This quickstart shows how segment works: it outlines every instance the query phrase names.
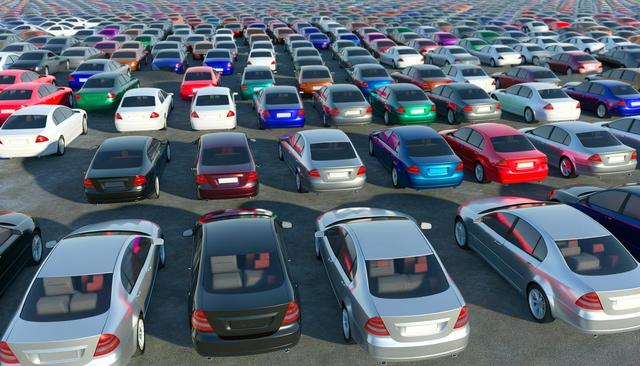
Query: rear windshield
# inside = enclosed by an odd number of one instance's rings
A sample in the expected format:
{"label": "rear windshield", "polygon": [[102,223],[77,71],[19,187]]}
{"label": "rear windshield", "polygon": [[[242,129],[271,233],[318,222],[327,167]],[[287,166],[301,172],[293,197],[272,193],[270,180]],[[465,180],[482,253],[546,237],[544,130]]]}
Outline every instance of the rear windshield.
{"label": "rear windshield", "polygon": [[348,53],[349,56],[370,56],[370,54],[367,50],[363,49],[352,49],[354,50],[349,50]]}
{"label": "rear windshield", "polygon": [[197,50],[202,50],[214,48],[212,44],[198,44],[193,47]]}
{"label": "rear windshield", "polygon": [[13,84],[15,81],[16,77],[11,75],[1,75],[0,78],[0,84],[5,84],[3,85],[9,84]]}
{"label": "rear windshield", "polygon": [[18,52],[22,51],[24,46],[22,45],[9,45],[2,49],[3,52],[9,52],[13,51],[14,52]]}
{"label": "rear windshield", "polygon": [[179,52],[173,51],[168,51],[164,50],[166,51],[162,51],[157,54],[156,58],[160,59],[161,58],[177,58],[179,59],[181,57]]}
{"label": "rear windshield", "polygon": [[121,107],[152,107],[156,105],[155,96],[130,96],[125,98],[124,98],[122,102]]}
{"label": "rear windshield", "polygon": [[0,93],[0,100],[26,100],[31,99],[32,94],[32,90],[6,90]]}
{"label": "rear windshield", "polygon": [[427,101],[428,99],[422,90],[401,90],[396,92],[395,94],[397,101],[403,102],[414,101]]}
{"label": "rear windshield", "polygon": [[222,58],[226,59],[230,58],[230,53],[227,51],[209,51],[206,56],[208,58]]}
{"label": "rear windshield", "polygon": [[43,53],[24,53],[18,58],[21,60],[41,60],[46,55]]}
{"label": "rear windshield", "polygon": [[127,59],[133,59],[137,58],[137,55],[135,51],[124,51],[120,52],[116,52],[112,55],[112,59],[122,58]]}
{"label": "rear windshield", "polygon": [[170,43],[167,43],[163,44],[158,44],[154,46],[154,50],[178,49],[180,46],[177,44]]}
{"label": "rear windshield", "polygon": [[398,52],[398,54],[403,55],[415,55],[419,54],[418,51],[417,51],[413,49],[399,49]]}
{"label": "rear windshield", "polygon": [[299,102],[298,95],[295,93],[267,93],[266,96],[266,104],[298,104]]}
{"label": "rear windshield", "polygon": [[389,77],[389,76],[386,70],[382,67],[378,68],[377,67],[375,68],[362,68],[361,73],[362,77]]}
{"label": "rear windshield", "polygon": [[351,144],[347,142],[328,142],[326,143],[315,143],[310,145],[311,160],[318,161],[322,161],[343,160],[356,158],[355,152]]}
{"label": "rear windshield", "polygon": [[525,136],[521,135],[512,135],[510,136],[505,136],[493,137],[490,139],[493,146],[496,152],[501,153],[506,153],[515,152],[535,150],[533,146]]}
{"label": "rear windshield", "polygon": [[625,85],[618,85],[610,86],[609,88],[611,92],[615,95],[633,95],[638,94],[638,91],[637,91],[632,87],[628,85],[624,84]]}
{"label": "rear windshield", "polygon": [[253,51],[249,56],[250,58],[253,57],[269,58],[273,57],[273,54],[271,52],[265,51]]}
{"label": "rear windshield", "polygon": [[591,148],[596,148],[621,145],[620,143],[610,132],[606,131],[594,131],[590,132],[578,133],[576,135],[584,147]]}
{"label": "rear windshield", "polygon": [[412,298],[429,296],[443,292],[450,287],[440,265],[434,255],[426,255],[424,256],[379,260],[367,260],[366,263],[368,280],[370,293],[374,296],[380,298],[389,298],[393,299],[402,298]]}
{"label": "rear windshield", "polygon": [[354,102],[360,102],[365,101],[365,99],[361,92],[353,90],[354,91],[336,91],[332,93],[332,98],[333,102],[339,103]]}
{"label": "rear windshield", "polygon": [[305,79],[328,79],[332,76],[328,70],[321,69],[317,69],[319,70],[304,70],[302,74],[302,78]]}
{"label": "rear windshield", "polygon": [[561,89],[557,88],[553,89],[546,89],[538,90],[538,92],[543,99],[556,99],[569,98],[567,94]]}
{"label": "rear windshield", "polygon": [[483,76],[487,76],[483,69],[479,68],[468,68],[466,69],[462,69],[461,72],[464,77],[472,77]]}
{"label": "rear windshield", "polygon": [[115,84],[115,79],[111,78],[89,78],[85,84],[84,83],[84,88],[112,88]]}
{"label": "rear windshield", "polygon": [[186,81],[207,80],[212,80],[212,76],[211,72],[186,72],[184,80]]}
{"label": "rear windshield", "polygon": [[104,64],[92,63],[81,63],[76,69],[76,71],[103,71],[104,69]]}
{"label": "rear windshield", "polygon": [[464,49],[458,48],[450,48],[449,51],[452,54],[465,54],[467,53]]}
{"label": "rear windshield", "polygon": [[85,55],[85,51],[83,50],[67,50],[62,53],[62,56],[73,56],[71,57],[78,56],[83,56]]}
{"label": "rear windshield", "polygon": [[79,276],[36,278],[26,298],[24,306],[20,314],[20,318],[26,321],[41,322],[67,321],[97,316],[107,311],[110,307],[111,297],[112,274],[95,274]]}
{"label": "rear windshield", "polygon": [[245,72],[244,77],[245,80],[273,80],[273,76],[271,72],[269,71],[263,70],[265,71],[249,71]]}
{"label": "rear windshield", "polygon": [[36,129],[44,129],[46,125],[47,115],[11,115],[5,122],[1,127],[4,130]]}
{"label": "rear windshield", "polygon": [[595,60],[592,56],[588,55],[575,55],[574,58],[575,61],[595,61]]}
{"label": "rear windshield", "polygon": [[405,145],[408,155],[412,157],[421,157],[440,156],[451,155],[453,154],[448,144],[441,138],[422,138],[418,139],[406,140]]}
{"label": "rear windshield", "polygon": [[532,74],[533,78],[536,79],[555,79],[556,77],[554,73],[548,70],[541,70],[539,71],[533,71]]}
{"label": "rear windshield", "polygon": [[100,43],[102,44],[97,44],[96,43],[95,48],[102,50],[103,49],[113,49],[117,48],[117,45],[113,43]]}
{"label": "rear windshield", "polygon": [[465,100],[470,100],[489,99],[489,97],[487,93],[483,90],[479,88],[468,88],[466,89],[458,90],[458,92],[461,98]]}
{"label": "rear windshield", "polygon": [[143,157],[143,150],[118,150],[116,151],[99,151],[93,161],[91,168],[96,170],[109,169],[123,169],[140,167],[142,165]]}
{"label": "rear windshield", "polygon": [[63,45],[67,43],[66,39],[52,39],[48,41],[47,44],[52,44]]}
{"label": "rear windshield", "polygon": [[571,271],[581,275],[608,275],[630,271],[637,267],[637,263],[626,250],[619,241],[612,236],[604,236],[595,238],[555,241]]}
{"label": "rear windshield", "polygon": [[438,69],[424,69],[422,70],[418,70],[418,73],[420,77],[425,78],[444,77],[445,76],[442,70]]}
{"label": "rear windshield", "polygon": [[275,252],[251,252],[236,254],[243,251],[241,246],[228,247],[228,255],[223,254],[205,257],[202,264],[204,268],[204,283],[206,291],[212,293],[246,293],[267,291],[281,286],[284,280],[279,255]]}
{"label": "rear windshield", "polygon": [[230,105],[228,96],[225,94],[220,95],[204,95],[198,96],[196,102],[196,106],[226,106]]}
{"label": "rear windshield", "polygon": [[203,150],[201,157],[201,164],[207,166],[214,166],[237,165],[250,163],[250,158],[248,150],[245,146],[222,146],[218,147],[210,147]]}

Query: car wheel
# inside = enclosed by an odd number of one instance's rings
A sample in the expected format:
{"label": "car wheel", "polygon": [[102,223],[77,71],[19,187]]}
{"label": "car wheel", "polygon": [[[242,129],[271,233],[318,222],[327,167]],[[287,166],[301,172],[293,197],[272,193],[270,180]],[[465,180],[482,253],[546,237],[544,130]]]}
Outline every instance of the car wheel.
{"label": "car wheel", "polygon": [[546,295],[542,289],[537,284],[533,284],[528,287],[527,294],[528,306],[530,313],[536,322],[543,323],[548,323],[553,321],[553,317],[551,313],[548,299]]}
{"label": "car wheel", "polygon": [[284,159],[284,155],[281,143],[278,143],[278,159],[281,161],[285,160]]}
{"label": "car wheel", "polygon": [[559,165],[560,172],[563,178],[573,178],[577,176],[575,172],[575,168],[572,162],[566,157],[562,157],[560,160]]}
{"label": "car wheel", "polygon": [[458,247],[464,249],[468,249],[468,240],[467,229],[465,224],[461,217],[457,216],[455,220],[454,225],[454,238]]}
{"label": "car wheel", "polygon": [[136,326],[136,349],[135,353],[136,355],[140,355],[144,353],[145,351],[146,342],[146,338],[144,322],[142,314],[140,314]]}
{"label": "car wheel", "polygon": [[573,72],[574,71],[570,68],[567,68],[565,73],[566,73],[567,76],[571,76]]}
{"label": "car wheel", "polygon": [[496,79],[496,84],[495,82],[496,88],[497,89],[501,89],[501,84],[500,79]]}
{"label": "car wheel", "polygon": [[479,162],[476,162],[474,169],[474,177],[477,182],[482,184],[487,183],[484,166]]}
{"label": "car wheel", "polygon": [[158,268],[161,269],[165,267],[166,265],[166,251],[165,246],[164,244],[160,246],[159,253],[159,259]]}
{"label": "car wheel", "polygon": [[535,55],[532,59],[532,63],[535,65],[539,65],[540,61],[540,59],[536,56]]}
{"label": "car wheel", "polygon": [[598,118],[606,118],[608,114],[607,106],[602,103],[599,103],[596,109],[596,114]]}
{"label": "car wheel", "polygon": [[389,125],[390,123],[390,118],[388,112],[389,111],[385,111],[383,118],[384,118],[384,123],[385,125]]}
{"label": "car wheel", "polygon": [[368,142],[368,151],[370,156],[374,156],[375,154],[374,149],[374,145],[372,139],[370,138]]}
{"label": "car wheel", "polygon": [[448,124],[452,125],[456,123],[456,118],[455,113],[452,109],[448,109],[447,112],[447,120]]}
{"label": "car wheel", "polygon": [[392,186],[397,189],[402,188],[401,184],[399,182],[399,174],[397,166],[393,166],[391,170],[391,174]]}
{"label": "car wheel", "polygon": [[350,321],[349,314],[345,306],[343,304],[341,317],[342,329],[343,337],[344,341],[348,344],[353,343],[350,326]]}
{"label": "car wheel", "polygon": [[524,109],[524,118],[526,123],[531,123],[535,122],[535,119],[533,111],[528,107]]}
{"label": "car wheel", "polygon": [[306,191],[303,186],[299,172],[296,172],[295,175],[295,179],[296,189],[298,193],[305,193]]}
{"label": "car wheel", "polygon": [[56,154],[60,156],[64,155],[66,148],[64,138],[61,136],[59,137],[57,148],[57,152]]}
{"label": "car wheel", "polygon": [[73,94],[74,93],[70,93],[68,97],[68,101],[67,104],[69,108],[74,108],[75,104],[75,98]]}
{"label": "car wheel", "polygon": [[68,61],[66,61],[66,70],[69,71],[71,69],[70,64],[70,62]]}
{"label": "car wheel", "polygon": [[42,259],[44,249],[42,239],[40,232],[36,230],[33,235],[31,247],[31,255],[32,253],[31,262],[32,265],[36,265],[40,263]]}
{"label": "car wheel", "polygon": [[170,162],[172,157],[171,154],[171,146],[168,142],[166,149],[166,162]]}
{"label": "car wheel", "polygon": [[47,77],[49,74],[49,70],[48,66],[45,66],[44,71],[44,73]]}
{"label": "car wheel", "polygon": [[496,66],[496,61],[493,59],[491,59],[490,64],[491,67],[495,68],[497,65]]}
{"label": "car wheel", "polygon": [[88,117],[84,116],[82,122],[82,134],[85,135],[88,133],[88,127],[87,118]]}
{"label": "car wheel", "polygon": [[322,121],[323,127],[329,127],[329,123],[328,122],[326,113],[323,113],[323,117]]}
{"label": "car wheel", "polygon": [[156,199],[158,199],[160,195],[160,187],[159,178],[157,175],[154,180],[154,184],[153,189],[151,196],[151,198]]}

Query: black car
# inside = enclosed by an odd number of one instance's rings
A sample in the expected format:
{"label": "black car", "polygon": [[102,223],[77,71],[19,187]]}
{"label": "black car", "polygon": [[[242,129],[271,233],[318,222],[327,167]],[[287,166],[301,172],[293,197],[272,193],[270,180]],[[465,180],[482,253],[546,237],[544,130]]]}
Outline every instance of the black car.
{"label": "black car", "polygon": [[120,202],[138,200],[148,197],[153,198],[158,198],[160,193],[160,177],[167,163],[171,158],[170,142],[144,136],[127,136],[106,139],[97,150],[85,175],[83,186],[88,203]]}
{"label": "black car", "polygon": [[188,307],[193,345],[199,354],[207,357],[255,354],[290,348],[298,343],[301,333],[301,314],[296,286],[293,285],[285,246],[282,240],[281,229],[291,227],[290,223],[278,221],[273,213],[260,209],[232,209],[212,212],[198,219],[195,227],[184,232],[182,236],[194,238],[191,282]]}
{"label": "black car", "polygon": [[35,265],[39,264],[43,257],[44,253],[44,247],[39,226],[35,220],[24,214],[11,211],[0,211],[0,294],[7,288],[9,283],[19,274],[20,271],[26,264]]}

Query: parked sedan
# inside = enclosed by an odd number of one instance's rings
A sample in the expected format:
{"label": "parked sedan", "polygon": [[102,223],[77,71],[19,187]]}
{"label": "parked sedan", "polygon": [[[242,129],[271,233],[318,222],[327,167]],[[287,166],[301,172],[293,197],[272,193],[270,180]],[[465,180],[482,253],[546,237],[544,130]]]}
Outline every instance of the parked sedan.
{"label": "parked sedan", "polygon": [[621,81],[605,80],[596,80],[594,81],[587,81],[580,83],[568,83],[563,89],[568,95],[577,100],[579,100],[586,110],[593,112],[600,118],[605,118],[611,115],[626,116],[640,114],[640,93],[628,84]]}
{"label": "parked sedan", "polygon": [[249,65],[244,68],[240,86],[240,93],[243,99],[253,99],[254,95],[260,90],[275,84],[275,77],[269,66],[257,66]]}
{"label": "parked sedan", "polygon": [[236,209],[211,212],[198,219],[193,228],[185,231],[182,236],[194,236],[194,246],[188,299],[191,339],[197,354],[207,357],[232,356],[261,353],[294,347],[299,341],[301,334],[301,313],[299,296],[288,264],[289,258],[282,237],[282,228],[291,228],[291,223],[279,220],[272,212],[261,209]]}
{"label": "parked sedan", "polygon": [[160,192],[160,177],[166,165],[171,159],[171,151],[169,142],[145,136],[125,136],[106,139],[98,148],[88,168],[83,182],[84,192],[88,202],[93,203],[121,202],[139,200],[146,198],[159,198]]}
{"label": "parked sedan", "polygon": [[272,86],[259,90],[254,97],[254,108],[258,116],[258,129],[269,128],[292,127],[303,127],[305,120],[305,114],[303,105],[296,87],[290,86]]}
{"label": "parked sedan", "polygon": [[590,37],[582,36],[578,36],[572,37],[565,41],[576,46],[580,50],[587,53],[592,54],[597,53],[601,51],[605,48],[604,44]]}
{"label": "parked sedan", "polygon": [[146,54],[138,48],[139,49],[122,49],[122,48],[112,53],[111,60],[123,65],[129,66],[130,71],[139,71],[142,67],[148,63]]}
{"label": "parked sedan", "polygon": [[357,190],[362,188],[366,181],[366,169],[350,140],[344,132],[334,129],[316,129],[302,131],[292,134],[284,135],[279,138],[278,149],[278,156],[294,175],[297,192],[303,193],[310,191],[315,192],[345,190]]}
{"label": "parked sedan", "polygon": [[384,123],[387,125],[395,123],[405,124],[414,123],[430,123],[434,121],[436,117],[436,106],[429,99],[419,87],[411,84],[392,84],[379,87],[369,95],[369,100],[374,114],[383,115]]}
{"label": "parked sedan", "polygon": [[118,72],[102,72],[89,77],[82,87],[75,95],[77,107],[87,110],[105,109],[112,108],[118,105],[122,97],[128,90],[140,87],[140,80],[133,78],[129,75]]}
{"label": "parked sedan", "polygon": [[635,150],[623,144],[606,129],[586,122],[577,121],[573,122],[556,122],[535,128],[525,128],[521,130],[538,149],[547,155],[549,164],[559,168],[561,175],[565,178],[573,178],[580,174],[585,174],[599,176],[618,173],[629,174],[635,170],[637,162],[637,154]]}
{"label": "parked sedan", "polygon": [[16,84],[23,83],[31,82],[47,84],[54,84],[56,79],[55,76],[51,75],[46,76],[38,74],[32,71],[24,70],[2,70],[0,73],[0,92],[9,87]]}
{"label": "parked sedan", "polygon": [[458,63],[463,64],[480,65],[480,60],[475,56],[470,55],[466,50],[459,46],[447,46],[443,47],[440,47],[434,50],[428,52],[425,56],[425,63],[441,66],[446,66]]}
{"label": "parked sedan", "polygon": [[608,122],[604,122],[596,123],[596,125],[606,128],[617,138],[624,144],[633,148],[637,151],[640,150],[640,120],[636,117],[627,117]]}
{"label": "parked sedan", "polygon": [[387,71],[382,65],[376,64],[362,64],[360,65],[355,65],[350,69],[347,72],[346,80],[351,83],[355,84],[365,96],[369,95],[374,90],[384,85],[392,84],[394,81]]}
{"label": "parked sedan", "polygon": [[124,74],[130,74],[130,66],[120,64],[113,60],[91,60],[82,63],[71,73],[67,77],[69,87],[74,90],[77,90],[81,88],[91,76],[105,72],[118,72]]}
{"label": "parked sedan", "polygon": [[555,72],[562,72],[569,76],[571,76],[574,72],[582,74],[595,72],[596,73],[602,72],[602,64],[589,54],[581,51],[569,51],[555,54],[548,58],[546,62],[546,67]]}
{"label": "parked sedan", "polygon": [[640,49],[623,49],[615,48],[598,54],[596,57],[600,62],[608,64],[614,67],[631,68],[636,68],[640,67]]}
{"label": "parked sedan", "polygon": [[238,93],[232,93],[230,89],[225,87],[206,87],[198,90],[192,99],[190,113],[190,122],[192,129],[197,130],[224,129],[232,129],[236,128],[237,122],[235,97]]}
{"label": "parked sedan", "polygon": [[132,356],[144,352],[146,347],[145,318],[151,310],[149,306],[158,268],[163,267],[166,261],[161,229],[154,223],[144,220],[118,220],[98,223],[79,228],[58,242],[49,242],[45,245],[52,249],[35,276],[0,342],[3,363],[27,365],[33,364],[33,360],[55,359],[57,365],[100,364],[122,365],[128,364]]}
{"label": "parked sedan", "polygon": [[458,354],[466,348],[470,331],[468,309],[458,289],[451,279],[431,244],[419,229],[431,227],[429,223],[421,223],[419,228],[413,218],[400,212],[370,208],[346,208],[324,213],[316,221],[315,244],[316,254],[322,261],[342,313],[340,322],[345,342],[357,342],[378,362],[412,361],[430,359]]}
{"label": "parked sedan", "polygon": [[510,284],[520,293],[526,296],[529,311],[536,322],[545,323],[557,318],[586,333],[593,334],[625,332],[640,328],[637,303],[640,269],[637,262],[612,234],[590,217],[567,205],[550,203],[515,197],[497,197],[474,200],[459,206],[454,228],[456,242],[460,248],[471,248],[479,254]]}
{"label": "parked sedan", "polygon": [[331,72],[327,66],[310,65],[312,66],[303,66],[297,74],[297,82],[299,91],[305,94],[309,95],[320,89],[324,86],[331,85],[333,84],[333,77]]}
{"label": "parked sedan", "polygon": [[12,64],[16,62],[18,60],[19,56],[20,55],[8,52],[0,52],[0,71],[8,70]]}
{"label": "parked sedan", "polygon": [[517,66],[511,68],[506,71],[492,74],[492,77],[496,80],[496,89],[502,89],[507,88],[516,84],[532,82],[535,82],[551,84],[559,86],[561,80],[551,71],[545,67],[537,66]]}
{"label": "parked sedan", "polygon": [[414,189],[428,189],[433,188],[456,187],[460,185],[463,179],[463,163],[451,149],[443,137],[430,127],[422,126],[406,126],[386,129],[372,132],[369,136],[369,154],[376,157],[382,166],[390,172],[392,185],[396,188],[407,187]]}
{"label": "parked sedan", "polygon": [[581,104],[567,95],[562,89],[552,84],[542,83],[522,83],[510,87],[506,89],[498,89],[490,95],[501,103],[502,110],[524,118],[525,123],[543,122],[564,121],[575,120],[579,119],[581,112]]}
{"label": "parked sedan", "polygon": [[415,85],[425,91],[431,91],[437,86],[453,82],[454,81],[445,75],[441,68],[433,65],[425,65],[421,64],[408,67],[398,72],[394,72],[391,76],[397,83],[410,83]]}
{"label": "parked sedan", "polygon": [[386,50],[386,52],[380,53],[380,63],[390,66],[396,69],[403,69],[415,65],[423,64],[425,58],[418,51],[413,48],[406,46],[395,46]]}
{"label": "parked sedan", "polygon": [[496,88],[496,80],[489,76],[482,67],[473,65],[459,64],[453,64],[442,68],[443,73],[453,82],[472,84],[478,86],[488,93],[493,92]]}
{"label": "parked sedan", "polygon": [[72,37],[53,37],[48,39],[46,43],[40,49],[50,51],[57,55],[59,55],[65,50],[71,47],[78,45],[78,41]]}
{"label": "parked sedan", "polygon": [[3,254],[0,258],[0,294],[5,291],[14,279],[20,274],[20,270],[27,265],[38,265],[44,257],[44,244],[40,227],[38,222],[33,218],[25,214],[12,211],[0,211],[0,245],[3,249]]}
{"label": "parked sedan", "polygon": [[204,58],[202,65],[212,67],[216,71],[224,75],[228,75],[233,73],[234,67],[233,61],[233,56],[230,50],[222,49],[218,49],[214,48],[214,49],[209,50]]}
{"label": "parked sedan", "polygon": [[479,51],[471,50],[470,54],[478,57],[481,63],[494,67],[503,66],[518,65],[522,63],[522,55],[507,46],[499,45],[490,45],[482,47]]}
{"label": "parked sedan", "polygon": [[586,75],[585,80],[615,80],[622,81],[630,85],[637,90],[640,88],[640,69],[636,68],[616,68],[612,69],[599,74]]}
{"label": "parked sedan", "polygon": [[373,110],[358,87],[350,84],[333,84],[322,88],[313,94],[313,107],[322,114],[323,126],[335,125],[366,124],[371,122]]}
{"label": "parked sedan", "polygon": [[117,131],[122,132],[140,131],[163,130],[167,128],[168,117],[174,106],[173,95],[156,88],[137,88],[128,90],[124,95],[115,113],[115,127]]}
{"label": "parked sedan", "polygon": [[161,50],[155,57],[153,61],[151,66],[152,70],[163,70],[172,71],[179,74],[184,73],[188,67],[188,59],[187,54],[181,51],[175,50]]}
{"label": "parked sedan", "polygon": [[551,57],[551,53],[543,48],[539,45],[526,43],[520,43],[512,46],[513,50],[521,54],[523,63],[526,63],[536,65],[543,65],[547,58]]}
{"label": "parked sedan", "polygon": [[183,100],[190,100],[196,93],[201,88],[218,86],[220,82],[221,77],[214,69],[208,66],[190,67],[185,73],[180,88],[180,95]]}
{"label": "parked sedan", "polygon": [[491,120],[499,119],[501,115],[501,108],[500,104],[494,100],[481,88],[472,84],[452,83],[439,86],[427,93],[428,97],[434,102],[438,114],[446,116],[448,124],[454,124],[463,121],[471,122]]}
{"label": "parked sedan", "polygon": [[70,69],[74,70],[81,64],[87,61],[95,59],[101,59],[106,58],[105,54],[99,50],[95,48],[89,47],[71,47],[64,50],[60,55],[65,58],[69,61],[69,65]]}
{"label": "parked sedan", "polygon": [[45,75],[66,71],[70,69],[68,60],[64,57],[56,55],[52,52],[44,50],[40,50],[36,51],[31,51],[22,53],[16,62],[15,62],[8,68],[12,69],[29,70]]}
{"label": "parked sedan", "polygon": [[55,105],[65,105],[70,107],[74,107],[74,100],[72,90],[65,87],[56,87],[51,84],[37,82],[18,83],[4,89],[0,94],[0,127],[10,115],[21,109],[29,106],[50,104]]}

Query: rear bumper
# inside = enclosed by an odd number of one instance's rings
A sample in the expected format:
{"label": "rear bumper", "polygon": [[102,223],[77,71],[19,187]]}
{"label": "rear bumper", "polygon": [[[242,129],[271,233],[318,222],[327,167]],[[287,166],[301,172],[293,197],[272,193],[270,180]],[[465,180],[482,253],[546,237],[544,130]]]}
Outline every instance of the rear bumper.
{"label": "rear bumper", "polygon": [[149,119],[142,121],[135,121],[135,122],[123,120],[115,120],[115,127],[117,131],[122,132],[140,131],[159,130],[164,128],[165,122],[162,118],[155,118],[153,119]]}
{"label": "rear bumper", "polygon": [[491,121],[496,120],[501,118],[501,110],[493,111],[495,112],[479,114],[471,112],[464,112],[457,114],[463,121],[468,122],[487,121]]}
{"label": "rear bumper", "polygon": [[461,172],[455,172],[452,176],[434,177],[426,177],[422,175],[418,176],[419,175],[408,174],[406,185],[408,188],[419,189],[443,188],[450,187],[456,187],[460,185],[464,177],[464,172],[460,171]]}
{"label": "rear bumper", "polygon": [[372,122],[372,113],[368,113],[360,116],[332,116],[327,119],[330,124],[335,125],[358,125],[367,124]]}
{"label": "rear bumper", "polygon": [[26,146],[8,146],[0,145],[0,158],[10,158],[29,157],[33,157],[47,155],[56,153],[57,147],[57,140],[47,144],[42,143],[36,144],[30,144]]}
{"label": "rear bumper", "polygon": [[603,164],[594,165],[590,164],[577,164],[577,169],[578,173],[588,175],[592,175],[599,176],[613,174],[622,174],[626,173],[629,174],[635,171],[637,162],[635,161],[630,161],[629,163],[611,166],[607,166]]}
{"label": "rear bumper", "polygon": [[369,335],[364,346],[371,356],[375,359],[379,361],[399,362],[400,361],[413,361],[438,358],[453,355],[463,351],[467,347],[469,334],[469,327],[468,325],[463,328],[453,331],[445,337],[428,341],[416,342],[398,342],[389,337],[377,337]]}
{"label": "rear bumper", "polygon": [[101,203],[124,202],[140,200],[146,198],[146,186],[141,186],[135,187],[127,191],[109,192],[100,192],[95,189],[91,188],[85,188],[85,195],[89,203]]}
{"label": "rear bumper", "polygon": [[207,130],[230,129],[235,129],[237,125],[237,121],[236,116],[218,120],[214,119],[198,118],[190,118],[191,126],[193,130]]}
{"label": "rear bumper", "polygon": [[535,118],[539,121],[547,122],[562,121],[569,121],[578,120],[580,116],[581,112],[581,108],[574,108],[570,113],[565,110],[547,110],[541,109],[535,112]]}
{"label": "rear bumper", "polygon": [[546,164],[544,167],[537,170],[523,172],[513,171],[509,169],[499,169],[495,172],[487,171],[487,177],[491,180],[501,184],[509,184],[541,181],[547,178],[548,174],[548,167]]}
{"label": "rear bumper", "polygon": [[352,190],[358,190],[362,188],[366,182],[366,175],[361,175],[352,180],[346,181],[327,182],[317,178],[309,179],[305,182],[309,191],[318,192],[329,191]]}
{"label": "rear bumper", "polygon": [[112,101],[106,100],[99,102],[89,103],[83,102],[81,98],[80,100],[76,100],[76,107],[80,109],[91,110],[105,109],[114,108],[119,104],[119,100],[114,99],[110,100]]}
{"label": "rear bumper", "polygon": [[563,313],[563,317],[566,322],[575,327],[582,332],[590,334],[599,334],[618,333],[632,331],[640,329],[640,313],[636,313],[621,315],[608,315],[601,311],[596,312],[592,311],[585,311],[581,310],[577,312],[571,309],[562,309]]}
{"label": "rear bumper", "polygon": [[634,107],[624,107],[616,106],[618,107],[610,108],[609,110],[610,114],[614,115],[623,116],[637,115],[640,114],[640,106]]}
{"label": "rear bumper", "polygon": [[207,357],[249,355],[270,352],[288,348],[295,346],[298,342],[301,334],[301,328],[298,322],[290,325],[282,327],[276,332],[266,336],[241,339],[224,339],[213,333],[203,333],[192,330],[192,342],[198,354]]}
{"label": "rear bumper", "polygon": [[215,199],[238,198],[253,197],[258,195],[259,189],[259,185],[257,182],[253,182],[242,187],[228,188],[216,188],[209,186],[200,186],[197,188],[200,195],[203,199]]}
{"label": "rear bumper", "polygon": [[284,119],[272,118],[264,119],[260,119],[261,125],[265,128],[275,128],[298,127],[304,127],[305,119],[304,115],[296,118]]}
{"label": "rear bumper", "polygon": [[429,123],[435,121],[436,117],[436,111],[416,115],[406,114],[395,114],[395,119],[393,120],[397,123],[405,124],[418,123]]}

